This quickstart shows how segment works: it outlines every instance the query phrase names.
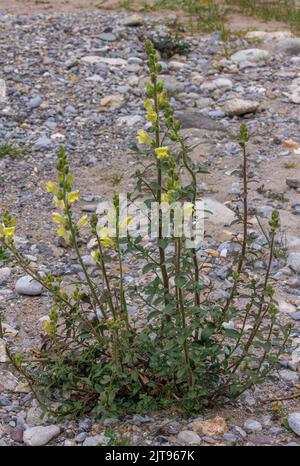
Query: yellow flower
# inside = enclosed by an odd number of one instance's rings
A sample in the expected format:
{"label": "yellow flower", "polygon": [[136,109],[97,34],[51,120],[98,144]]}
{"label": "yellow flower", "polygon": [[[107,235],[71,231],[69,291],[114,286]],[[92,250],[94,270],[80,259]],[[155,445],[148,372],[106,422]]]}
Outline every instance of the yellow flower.
{"label": "yellow flower", "polygon": [[14,235],[15,231],[15,227],[4,227],[4,236],[7,238],[12,238]]}
{"label": "yellow flower", "polygon": [[54,212],[52,215],[53,219],[54,222],[58,224],[60,224],[64,222],[64,219],[62,215],[58,213]]}
{"label": "yellow flower", "polygon": [[3,224],[0,224],[0,237],[1,239],[4,235],[4,228]]}
{"label": "yellow flower", "polygon": [[191,216],[194,212],[194,205],[192,203],[186,202],[184,204],[184,215],[187,216]]}
{"label": "yellow flower", "polygon": [[54,203],[56,208],[63,210],[65,207],[64,201],[63,200],[59,200],[55,195],[53,198]]}
{"label": "yellow flower", "polygon": [[88,222],[87,215],[83,215],[78,221],[76,225],[79,230],[82,227],[86,226]]}
{"label": "yellow flower", "polygon": [[162,159],[169,157],[169,151],[168,147],[164,146],[163,146],[155,149],[155,151],[157,158],[161,160]]}
{"label": "yellow flower", "polygon": [[70,240],[70,234],[62,225],[57,231],[58,236],[62,237],[66,242],[67,243],[69,244]]}
{"label": "yellow flower", "polygon": [[164,107],[166,105],[167,101],[167,97],[166,93],[163,92],[158,95],[158,103],[160,107]]}
{"label": "yellow flower", "polygon": [[152,124],[156,124],[157,120],[157,113],[154,111],[149,111],[147,114],[147,118]]}
{"label": "yellow flower", "polygon": [[50,192],[56,195],[57,195],[57,194],[59,190],[57,184],[52,181],[48,181],[50,182],[47,182],[46,186],[47,192]]}
{"label": "yellow flower", "polygon": [[137,137],[138,143],[143,144],[148,144],[146,145],[150,146],[152,142],[152,140],[148,133],[142,129],[139,129],[138,131],[138,135]]}
{"label": "yellow flower", "polygon": [[164,202],[169,202],[173,201],[175,196],[174,197],[175,191],[173,190],[168,191],[167,193],[163,193],[161,197],[161,201]]}
{"label": "yellow flower", "polygon": [[99,251],[94,250],[91,252],[91,256],[92,258],[95,262],[99,261]]}
{"label": "yellow flower", "polygon": [[122,233],[123,231],[127,226],[131,224],[133,219],[131,218],[133,217],[127,216],[121,223],[120,221],[119,228]]}
{"label": "yellow flower", "polygon": [[68,194],[68,199],[69,203],[72,203],[78,200],[79,196],[78,191],[73,191]]}
{"label": "yellow flower", "polygon": [[109,234],[109,230],[108,227],[103,227],[99,232],[98,234],[100,238],[101,244],[106,247],[110,247],[114,245],[114,243],[112,239]]}
{"label": "yellow flower", "polygon": [[153,103],[151,99],[145,99],[144,102],[144,108],[149,112],[153,110],[154,108],[154,107]]}

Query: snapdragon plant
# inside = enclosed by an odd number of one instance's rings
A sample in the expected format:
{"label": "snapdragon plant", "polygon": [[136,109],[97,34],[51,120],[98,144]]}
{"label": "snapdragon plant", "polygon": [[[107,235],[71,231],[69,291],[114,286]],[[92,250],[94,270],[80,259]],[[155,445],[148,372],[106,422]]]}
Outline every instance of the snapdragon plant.
{"label": "snapdragon plant", "polygon": [[[200,253],[204,245],[193,242],[188,248],[185,233],[164,235],[163,210],[169,209],[171,222],[175,223],[174,205],[184,202],[192,219],[195,214],[195,205],[201,194],[197,190],[197,171],[190,155],[193,148],[187,144],[159,76],[161,69],[153,43],[146,41],[150,81],[146,84],[144,105],[148,124],[137,133],[140,150],[141,168],[136,172],[137,184],[135,191],[126,195],[130,204],[142,196],[147,207],[156,202],[159,206],[157,236],[149,242],[148,235],[122,235],[121,231],[134,221],[129,215],[122,219],[122,207],[116,194],[113,199],[113,211],[110,215],[114,234],[108,226],[102,224],[96,214],[76,218],[72,208],[79,198],[79,193],[75,191],[65,149],[61,147],[58,152],[57,180],[47,183],[47,191],[52,194],[55,207],[53,219],[57,226],[57,233],[76,254],[84,279],[75,281],[73,293],[65,290],[63,278],[52,273],[42,277],[21,254],[14,242],[16,221],[8,211],[4,213],[0,230],[1,241],[24,271],[43,285],[53,302],[48,318],[45,322],[42,343],[32,357],[20,354],[17,349],[6,344],[7,360],[20,372],[43,407],[58,415],[80,415],[93,411],[97,416],[146,411],[177,406],[189,413],[193,413],[220,400],[238,396],[253,385],[263,382],[276,366],[289,338],[290,328],[281,326],[277,319],[277,308],[271,283],[271,270],[276,232],[280,226],[278,212],[274,211],[270,220],[268,238],[269,258],[264,277],[250,276],[247,267],[249,257],[248,212],[247,148],[249,137],[247,126],[242,124],[238,138],[243,160],[243,215],[240,220],[243,232],[238,262],[232,264],[233,272],[229,278],[230,286],[224,298],[213,299],[214,282],[207,280],[205,261]],[[93,237],[91,255],[101,274],[91,274],[82,257],[84,251],[79,240],[82,229],[88,228]],[[139,267],[144,276],[142,282],[133,286],[126,279],[127,269],[123,263],[134,256],[138,261]],[[128,299],[143,311],[142,325],[137,325],[128,310]],[[183,182],[182,172],[187,173],[189,181]],[[5,339],[1,329],[0,338]]]}

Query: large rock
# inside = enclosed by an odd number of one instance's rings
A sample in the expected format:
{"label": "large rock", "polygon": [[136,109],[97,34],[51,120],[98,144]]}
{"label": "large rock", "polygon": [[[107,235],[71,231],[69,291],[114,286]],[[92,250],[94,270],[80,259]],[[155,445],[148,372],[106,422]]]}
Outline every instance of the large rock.
{"label": "large rock", "polygon": [[246,61],[249,62],[258,62],[266,60],[270,58],[270,54],[268,51],[256,48],[251,48],[253,49],[247,49],[239,51],[231,55],[230,59],[234,62],[239,64]]}
{"label": "large rock", "polygon": [[26,445],[31,446],[41,446],[45,445],[55,437],[60,434],[60,428],[54,424],[49,426],[39,426],[33,427],[26,429],[23,436],[23,440]]}
{"label": "large rock", "polygon": [[300,252],[294,252],[290,253],[287,260],[287,264],[294,272],[299,273],[300,273]]}
{"label": "large rock", "polygon": [[43,288],[43,286],[38,282],[28,275],[27,275],[18,279],[15,286],[17,293],[24,295],[33,296],[37,296],[41,295]]}
{"label": "large rock", "polygon": [[289,426],[293,431],[293,432],[299,436],[300,436],[300,412],[296,412],[288,415],[288,422]]}
{"label": "large rock", "polygon": [[259,106],[259,102],[236,98],[233,98],[225,103],[223,107],[224,112],[228,115],[231,116],[238,116],[243,115],[248,113],[252,113],[256,112]]}
{"label": "large rock", "polygon": [[284,39],[279,41],[274,45],[274,49],[277,52],[292,56],[297,55],[300,53],[300,38],[287,38],[289,39]]}
{"label": "large rock", "polygon": [[220,202],[214,199],[210,198],[204,198],[205,217],[205,221],[211,222],[216,225],[228,225],[232,223],[235,218],[235,213],[230,209]]}

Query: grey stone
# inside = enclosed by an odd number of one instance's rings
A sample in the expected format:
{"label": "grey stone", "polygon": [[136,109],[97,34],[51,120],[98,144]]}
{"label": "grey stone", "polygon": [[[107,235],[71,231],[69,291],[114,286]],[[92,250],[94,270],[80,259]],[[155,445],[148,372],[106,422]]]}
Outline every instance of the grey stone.
{"label": "grey stone", "polygon": [[231,224],[235,217],[235,213],[230,209],[220,202],[214,199],[210,198],[204,198],[203,201],[204,201],[205,215],[206,221],[210,222],[214,224],[219,225]]}
{"label": "grey stone", "polygon": [[286,382],[292,383],[296,383],[299,382],[299,376],[297,373],[287,369],[283,369],[279,371],[279,374],[280,378]]}
{"label": "grey stone", "polygon": [[23,440],[26,445],[31,446],[41,446],[45,445],[55,437],[60,434],[60,428],[54,424],[49,426],[39,426],[33,427],[26,429],[23,436]]}
{"label": "grey stone", "polygon": [[28,275],[27,275],[18,279],[15,286],[16,292],[23,295],[34,296],[40,296],[43,290],[43,286],[38,282]]}
{"label": "grey stone", "polygon": [[53,146],[53,142],[46,136],[44,135],[42,136],[36,140],[35,145],[38,149],[47,149]]}
{"label": "grey stone", "polygon": [[287,38],[289,39],[284,39],[277,42],[276,42],[275,46],[275,50],[278,52],[286,54],[291,56],[298,55],[300,52],[300,38]]}
{"label": "grey stone", "polygon": [[200,445],[201,441],[201,439],[199,435],[192,431],[184,430],[186,431],[182,431],[178,434],[177,441],[179,445],[183,444],[190,445]]}
{"label": "grey stone", "polygon": [[300,311],[295,311],[297,312],[293,312],[291,315],[292,319],[296,321],[300,321]]}
{"label": "grey stone", "polygon": [[86,418],[79,421],[79,425],[78,425],[80,430],[86,431],[91,429],[92,425],[92,419],[88,418]]}
{"label": "grey stone", "polygon": [[109,443],[110,439],[111,438],[104,436],[100,435],[96,435],[94,436],[88,437],[84,440],[83,445],[84,446],[96,446],[100,444],[105,444]]}
{"label": "grey stone", "polygon": [[79,443],[83,443],[87,436],[87,433],[86,432],[82,432],[78,434],[77,434],[74,440],[75,440],[75,442]]}
{"label": "grey stone", "polygon": [[234,433],[227,432],[223,434],[223,436],[224,440],[228,442],[233,443],[237,442],[238,439],[237,439],[236,435],[232,434]]}
{"label": "grey stone", "polygon": [[118,424],[119,420],[116,418],[108,418],[106,419],[105,419],[103,423],[104,427],[110,427],[114,425]]}
{"label": "grey stone", "polygon": [[40,96],[36,96],[31,99],[30,100],[28,104],[29,108],[31,108],[31,109],[39,107],[42,103],[43,101],[41,97]]}
{"label": "grey stone", "polygon": [[262,431],[262,427],[261,423],[253,419],[247,419],[244,424],[244,430],[249,433]]}
{"label": "grey stone", "polygon": [[296,435],[300,436],[300,412],[295,412],[288,415],[288,422],[289,426],[293,431]]}
{"label": "grey stone", "polygon": [[224,126],[218,123],[211,118],[200,114],[201,113],[176,113],[175,118],[179,120],[183,129],[195,128],[200,129],[204,129],[210,131],[225,131]]}
{"label": "grey stone", "polygon": [[97,37],[102,40],[105,41],[111,42],[116,40],[116,36],[114,34],[110,33],[102,33],[97,36]]}

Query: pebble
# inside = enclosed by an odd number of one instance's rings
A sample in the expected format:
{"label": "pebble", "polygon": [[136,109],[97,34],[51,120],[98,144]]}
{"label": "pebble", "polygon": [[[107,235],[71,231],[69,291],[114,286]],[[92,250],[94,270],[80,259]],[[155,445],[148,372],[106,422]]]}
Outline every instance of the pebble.
{"label": "pebble", "polygon": [[261,423],[253,419],[247,419],[244,424],[244,430],[249,433],[262,431],[262,427]]}
{"label": "pebble", "polygon": [[38,282],[28,275],[27,275],[18,279],[15,286],[16,291],[18,294],[32,296],[37,296],[41,295],[43,290],[43,286]]}
{"label": "pebble", "polygon": [[0,268],[0,285],[2,285],[7,282],[11,274],[11,269],[8,267],[4,267]]}
{"label": "pebble", "polygon": [[40,96],[36,96],[31,99],[30,100],[28,104],[29,108],[32,109],[36,108],[40,106],[42,104],[43,100]]}
{"label": "pebble", "polygon": [[225,113],[230,116],[237,116],[244,115],[248,113],[252,113],[256,112],[259,106],[259,102],[239,98],[235,98],[226,102],[223,107]]}
{"label": "pebble", "polygon": [[291,315],[291,318],[296,321],[300,321],[300,311],[295,311],[297,312],[293,312]]}

